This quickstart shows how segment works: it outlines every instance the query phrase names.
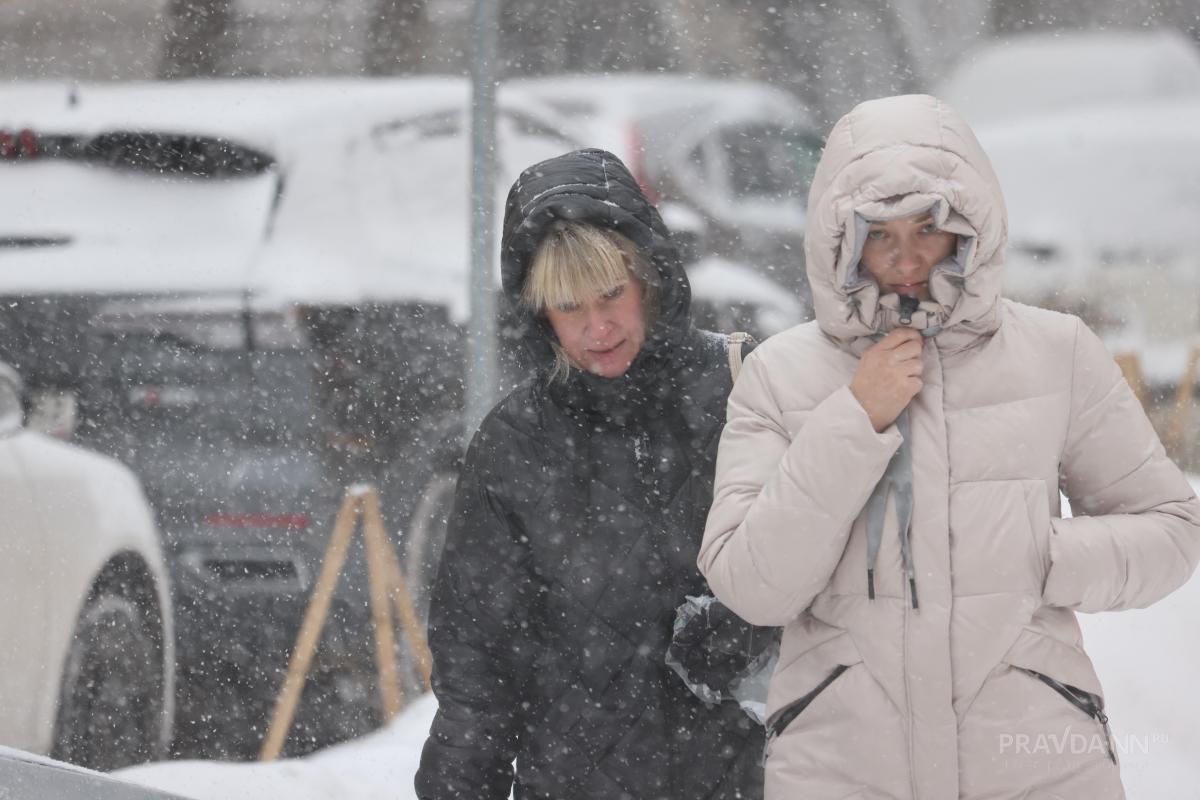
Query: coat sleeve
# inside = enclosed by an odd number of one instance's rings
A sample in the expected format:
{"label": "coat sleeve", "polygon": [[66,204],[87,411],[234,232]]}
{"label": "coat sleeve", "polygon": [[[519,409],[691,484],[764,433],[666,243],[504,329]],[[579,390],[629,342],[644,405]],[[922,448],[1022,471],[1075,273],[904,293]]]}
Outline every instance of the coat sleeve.
{"label": "coat sleeve", "polygon": [[878,434],[847,385],[842,387],[811,409],[789,412],[787,421],[776,402],[759,349],[747,361],[729,399],[727,423],[719,446],[714,492],[698,563],[715,595],[742,618],[756,625],[783,626],[801,614],[829,581],[845,547],[852,526],[902,439],[894,426]]}
{"label": "coat sleeve", "polygon": [[428,638],[434,661],[432,681],[439,707],[424,747],[415,783],[420,800],[507,800],[513,783],[513,762],[520,742],[522,685],[528,673],[530,651],[524,631],[537,585],[528,567],[527,554],[504,507],[491,470],[479,463],[480,450],[490,447],[481,432],[470,447],[457,488],[447,539],[431,601]]}
{"label": "coat sleeve", "polygon": [[1053,521],[1050,542],[1051,564],[1042,594],[1048,604],[1089,612],[1147,607],[1182,585],[1192,573],[1200,556],[1200,506],[1187,480],[1167,455],[1122,373],[1095,334],[1080,322],[1076,334],[1072,383],[1071,417],[1061,462],[1061,480],[1075,517]]}

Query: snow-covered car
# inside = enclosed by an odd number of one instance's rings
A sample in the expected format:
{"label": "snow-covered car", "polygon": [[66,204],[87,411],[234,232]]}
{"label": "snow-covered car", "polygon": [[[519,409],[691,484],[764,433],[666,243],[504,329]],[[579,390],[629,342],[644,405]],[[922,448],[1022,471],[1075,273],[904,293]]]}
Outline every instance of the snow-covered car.
{"label": "snow-covered car", "polygon": [[[1009,251],[1005,269],[1006,293],[1015,299],[1080,314],[1108,338],[1112,349],[1141,351],[1156,366],[1160,360],[1150,352],[1189,341],[1200,335],[1200,194],[1200,99],[1190,103],[1166,102],[1070,110],[977,127],[977,135],[990,156],[1004,190],[1009,213]],[[1186,356],[1181,352],[1172,357],[1175,378],[1183,368]]]}
{"label": "snow-covered car", "polygon": [[[408,80],[210,81],[109,85],[25,85],[0,88],[0,227],[0,352],[17,363],[33,389],[35,411],[54,400],[76,419],[74,439],[120,458],[140,475],[160,521],[175,591],[179,650],[178,752],[241,757],[255,754],[320,564],[342,488],[361,480],[380,482],[390,528],[399,530],[434,458],[453,458],[442,434],[459,423],[468,288],[468,84],[457,77]],[[291,752],[361,733],[377,722],[364,559],[357,545],[351,553],[297,718]],[[577,146],[542,107],[519,98],[500,99],[497,206],[519,169]]]}
{"label": "snow-covered car", "polygon": [[1095,30],[1034,32],[1000,38],[981,46],[967,48],[961,61],[934,91],[975,126],[1066,110],[1105,105],[1127,106],[1141,103],[1196,102],[1200,95],[1200,48],[1177,30],[1164,28],[1136,30]]}
{"label": "snow-covered car", "polygon": [[[0,580],[5,599],[0,615],[0,744],[103,770],[163,757],[170,739],[173,710],[173,631],[168,576],[153,516],[136,476],[116,461],[29,430],[24,426],[20,379],[11,367],[0,363]],[[8,796],[14,785],[0,777],[0,795]]]}
{"label": "snow-covered car", "polygon": [[504,92],[531,96],[548,104],[571,123],[576,136],[590,146],[605,148],[624,160],[678,237],[691,240],[692,262],[713,257],[748,265],[789,291],[807,294],[803,262],[804,211],[809,185],[824,142],[811,115],[791,93],[757,81],[660,74],[597,74],[525,79],[507,83]]}

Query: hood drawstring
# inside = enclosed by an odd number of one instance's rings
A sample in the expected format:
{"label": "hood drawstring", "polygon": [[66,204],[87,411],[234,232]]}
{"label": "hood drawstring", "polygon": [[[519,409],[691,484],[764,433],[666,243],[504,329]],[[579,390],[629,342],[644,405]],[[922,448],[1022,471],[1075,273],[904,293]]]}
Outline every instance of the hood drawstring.
{"label": "hood drawstring", "polygon": [[[895,488],[895,504],[900,540],[902,568],[908,583],[912,608],[919,611],[919,605],[911,546],[910,532],[912,519],[913,495],[911,427],[907,407],[898,417],[895,424],[902,437],[901,444],[889,462],[883,476],[874,488],[866,504],[867,562],[868,599],[875,600],[875,568],[882,539],[887,498],[891,490]],[[922,335],[928,338],[940,331],[940,325],[922,331]]]}
{"label": "hood drawstring", "polygon": [[909,416],[906,408],[895,421],[902,438],[902,443],[889,462],[884,474],[873,490],[866,505],[867,563],[868,597],[875,600],[874,573],[883,533],[886,504],[889,493],[895,488],[895,504],[901,548],[902,567],[909,586],[913,610],[919,609],[914,567],[911,550],[910,532],[913,499],[911,438]]}

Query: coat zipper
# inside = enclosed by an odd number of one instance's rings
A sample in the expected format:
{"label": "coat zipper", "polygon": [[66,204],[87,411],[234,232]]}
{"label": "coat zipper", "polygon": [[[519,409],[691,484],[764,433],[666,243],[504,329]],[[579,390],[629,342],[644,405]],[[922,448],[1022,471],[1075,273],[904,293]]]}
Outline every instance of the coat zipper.
{"label": "coat zipper", "polygon": [[1117,761],[1112,743],[1108,717],[1104,712],[1102,699],[1098,696],[1064,684],[1049,676],[1031,669],[1019,667],[1017,668],[1038,679],[1051,688],[1075,707],[1099,723],[1102,729],[1109,758],[1115,765]]}
{"label": "coat zipper", "polygon": [[786,706],[775,714],[767,723],[767,735],[763,753],[763,764],[766,760],[766,753],[774,739],[778,737],[829,685],[848,669],[848,665],[837,665],[827,677],[811,691],[792,703]]}

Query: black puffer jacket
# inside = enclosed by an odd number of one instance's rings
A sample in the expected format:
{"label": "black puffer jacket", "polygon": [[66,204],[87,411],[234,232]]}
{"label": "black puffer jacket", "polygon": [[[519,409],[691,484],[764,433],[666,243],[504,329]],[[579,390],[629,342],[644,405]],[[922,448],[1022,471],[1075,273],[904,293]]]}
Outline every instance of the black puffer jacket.
{"label": "black puffer jacket", "polygon": [[689,800],[761,797],[761,730],[733,705],[706,709],[663,663],[675,610],[685,596],[707,590],[694,562],[711,498],[714,463],[730,380],[725,337],[698,331],[690,324],[688,282],[668,232],[626,168],[611,154],[589,149],[535,165],[524,173],[508,195],[502,256],[504,294],[515,304],[533,253],[550,223],[567,218],[615,228],[637,244],[661,276],[661,311],[628,373],[609,380],[573,370],[567,382],[547,383],[552,356],[545,322],[518,312],[538,373],[498,405],[485,420],[468,450],[431,608],[430,635],[439,708],[416,778],[418,795],[425,800],[506,798],[515,776],[515,798],[619,798]]}

